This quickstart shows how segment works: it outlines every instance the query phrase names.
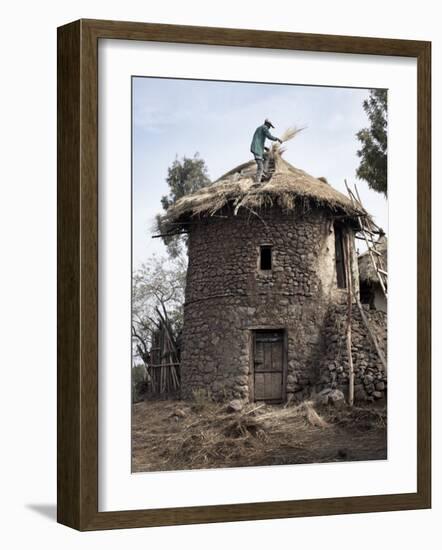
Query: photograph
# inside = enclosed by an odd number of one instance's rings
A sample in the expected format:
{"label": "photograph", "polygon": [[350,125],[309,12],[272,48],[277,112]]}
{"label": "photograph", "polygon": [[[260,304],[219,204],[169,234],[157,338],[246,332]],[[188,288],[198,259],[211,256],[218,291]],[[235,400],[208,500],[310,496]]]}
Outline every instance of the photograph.
{"label": "photograph", "polygon": [[388,226],[387,171],[388,90],[270,83],[204,80],[132,76],[132,472],[143,472],[387,460],[387,277]]}
{"label": "photograph", "polygon": [[[285,541],[310,550],[353,550],[433,548],[442,530],[439,463],[442,459],[442,403],[436,389],[442,386],[442,314],[439,281],[442,189],[442,163],[442,116],[442,37],[439,12],[428,0],[403,7],[376,0],[362,7],[348,0],[269,4],[248,0],[216,4],[192,0],[156,2],[80,0],[73,2],[26,1],[4,4],[4,72],[2,126],[4,133],[2,216],[2,365],[6,378],[2,391],[3,496],[3,548],[58,550],[126,549],[235,550],[245,545],[263,550]],[[32,351],[30,358],[17,360],[21,350]]]}

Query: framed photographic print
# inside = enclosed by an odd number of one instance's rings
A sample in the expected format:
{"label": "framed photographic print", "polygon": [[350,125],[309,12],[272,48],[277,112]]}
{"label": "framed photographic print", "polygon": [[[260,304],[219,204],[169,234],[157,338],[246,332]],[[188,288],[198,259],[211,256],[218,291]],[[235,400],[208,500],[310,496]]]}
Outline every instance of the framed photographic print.
{"label": "framed photographic print", "polygon": [[428,508],[431,504],[430,445],[430,42],[89,20],[79,20],[58,29],[58,521],[79,530],[89,530]]}

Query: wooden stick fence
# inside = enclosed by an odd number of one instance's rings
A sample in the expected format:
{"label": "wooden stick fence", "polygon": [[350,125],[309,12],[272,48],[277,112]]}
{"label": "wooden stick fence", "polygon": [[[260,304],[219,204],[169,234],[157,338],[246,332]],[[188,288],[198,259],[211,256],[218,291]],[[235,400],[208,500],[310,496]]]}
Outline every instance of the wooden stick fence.
{"label": "wooden stick fence", "polygon": [[150,377],[149,381],[150,391],[155,394],[161,394],[176,393],[180,387],[180,370],[179,372],[180,363],[159,364],[149,364],[149,373]]}
{"label": "wooden stick fence", "polygon": [[180,385],[180,370],[179,353],[167,321],[158,309],[157,311],[160,318],[159,328],[153,335],[150,354],[151,362],[148,366],[148,383],[149,393],[161,395],[175,394],[179,391]]}

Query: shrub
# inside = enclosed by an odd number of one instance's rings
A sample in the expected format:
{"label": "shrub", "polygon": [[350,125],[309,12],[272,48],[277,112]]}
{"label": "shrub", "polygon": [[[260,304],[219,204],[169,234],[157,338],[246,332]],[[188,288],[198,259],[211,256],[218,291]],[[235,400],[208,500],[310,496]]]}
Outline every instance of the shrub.
{"label": "shrub", "polygon": [[132,368],[131,384],[132,382],[132,402],[134,403],[142,401],[147,391],[147,383],[145,380],[145,375],[144,366],[140,365],[137,365]]}

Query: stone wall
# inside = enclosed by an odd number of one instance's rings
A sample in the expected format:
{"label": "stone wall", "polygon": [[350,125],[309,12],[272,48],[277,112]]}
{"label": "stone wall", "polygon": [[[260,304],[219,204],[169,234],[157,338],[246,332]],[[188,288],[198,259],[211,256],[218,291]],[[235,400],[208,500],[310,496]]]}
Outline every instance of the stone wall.
{"label": "stone wall", "polygon": [[[363,321],[357,305],[353,303],[352,312],[352,354],[355,377],[355,402],[370,402],[386,398],[387,382],[387,375],[385,371]],[[318,390],[329,388],[341,389],[347,399],[348,393],[348,375],[349,371],[346,338],[347,314],[347,304],[331,305],[324,322],[323,341],[324,345],[320,367]],[[368,306],[363,306],[365,315],[374,334],[386,358],[387,356],[387,317],[384,311],[370,310]]]}
{"label": "stone wall", "polygon": [[[189,264],[187,278],[181,362],[182,398],[190,398],[195,390],[202,388],[209,391],[215,399],[248,398],[252,331],[259,328],[285,329],[288,351],[287,382],[287,394],[300,399],[308,395],[318,380],[320,360],[323,349],[323,325],[330,301],[335,301],[344,291],[336,289],[333,223],[327,211],[318,209],[303,214],[299,212],[284,212],[274,208],[255,214],[240,211],[236,217],[226,210],[217,217],[205,218],[191,225],[189,237]],[[259,249],[261,245],[272,245],[273,269],[269,272],[258,270]]]}

